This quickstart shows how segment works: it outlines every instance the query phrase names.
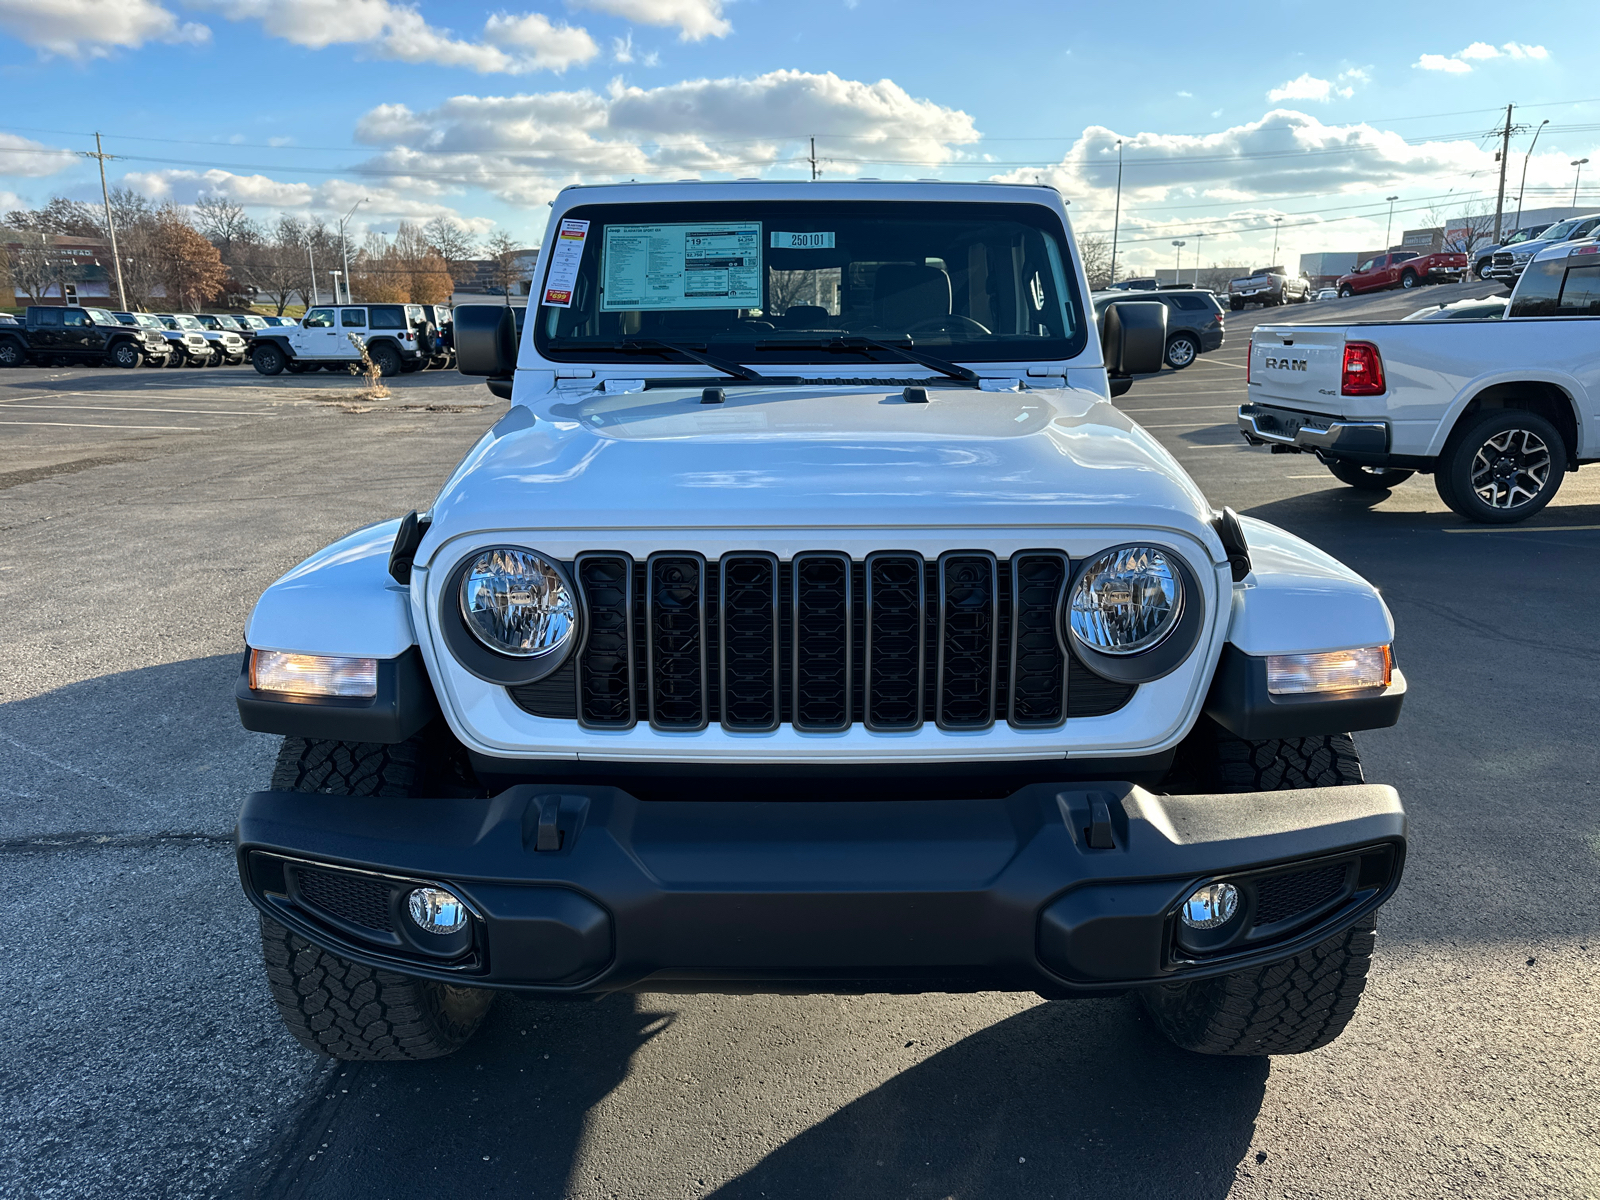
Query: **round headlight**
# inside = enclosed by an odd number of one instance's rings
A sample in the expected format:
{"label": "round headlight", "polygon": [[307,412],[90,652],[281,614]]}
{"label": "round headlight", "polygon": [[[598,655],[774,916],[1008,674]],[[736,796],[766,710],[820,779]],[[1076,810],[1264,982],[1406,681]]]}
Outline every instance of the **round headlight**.
{"label": "round headlight", "polygon": [[466,569],[460,584],[460,607],[465,626],[482,644],[499,653],[520,658],[539,658],[565,651],[577,633],[577,605],[572,591],[559,567],[537,554],[514,548],[501,547],[482,552]]}
{"label": "round headlight", "polygon": [[1129,546],[1106,552],[1089,563],[1080,573],[1071,591],[1068,616],[1071,635],[1085,647],[1103,654],[1116,656],[1138,654],[1159,645],[1176,627],[1183,613],[1184,591],[1180,575],[1163,551],[1151,547]]}

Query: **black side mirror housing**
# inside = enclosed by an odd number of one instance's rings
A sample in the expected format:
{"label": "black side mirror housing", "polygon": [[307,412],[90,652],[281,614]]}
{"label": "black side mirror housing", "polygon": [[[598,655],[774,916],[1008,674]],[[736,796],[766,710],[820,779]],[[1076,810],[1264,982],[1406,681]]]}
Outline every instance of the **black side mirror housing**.
{"label": "black side mirror housing", "polygon": [[1164,362],[1168,308],[1161,302],[1125,302],[1109,305],[1103,318],[1102,347],[1114,397],[1125,393],[1131,385],[1131,375],[1159,372]]}
{"label": "black side mirror housing", "polygon": [[517,335],[513,309],[504,305],[475,304],[459,306],[455,311],[455,345],[458,371],[463,375],[487,377],[492,380],[509,379],[515,370],[517,361]]}

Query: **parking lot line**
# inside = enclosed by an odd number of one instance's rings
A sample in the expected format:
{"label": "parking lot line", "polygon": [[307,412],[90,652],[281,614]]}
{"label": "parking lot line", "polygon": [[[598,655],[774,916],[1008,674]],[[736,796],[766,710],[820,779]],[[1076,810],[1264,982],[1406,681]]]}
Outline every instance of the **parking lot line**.
{"label": "parking lot line", "polygon": [[199,410],[156,408],[149,408],[140,406],[50,405],[0,401],[0,409],[40,409],[62,411],[110,411],[179,414],[244,416],[279,416],[283,414],[273,412],[244,412],[237,410]]}
{"label": "parking lot line", "polygon": [[1443,532],[1453,534],[1533,533],[1580,531],[1591,531],[1600,530],[1600,524],[1585,524],[1581,525],[1551,526],[1490,526],[1455,528],[1445,528]]}
{"label": "parking lot line", "polygon": [[0,421],[0,425],[11,426],[29,426],[114,429],[119,430],[149,430],[211,432],[222,431],[225,427],[168,426],[134,425],[81,423]]}

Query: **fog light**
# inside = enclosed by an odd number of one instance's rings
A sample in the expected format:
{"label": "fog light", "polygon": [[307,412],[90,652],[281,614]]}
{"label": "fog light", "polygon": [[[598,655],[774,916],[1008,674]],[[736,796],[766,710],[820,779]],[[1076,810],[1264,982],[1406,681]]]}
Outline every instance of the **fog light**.
{"label": "fog light", "polygon": [[377,692],[377,660],[372,658],[334,657],[251,649],[249,683],[252,689],[287,693],[296,695],[357,698],[375,696]]}
{"label": "fog light", "polygon": [[445,935],[457,932],[467,924],[468,912],[460,899],[446,890],[432,887],[423,887],[412,890],[408,897],[408,913],[419,928],[431,934]]}
{"label": "fog light", "polygon": [[1232,919],[1238,909],[1239,893],[1236,886],[1226,883],[1213,883],[1198,889],[1183,904],[1180,910],[1180,917],[1184,925],[1192,929],[1207,930],[1219,928]]}
{"label": "fog light", "polygon": [[1388,645],[1330,652],[1268,656],[1267,662],[1268,691],[1272,694],[1297,694],[1346,691],[1389,687],[1392,675],[1392,649]]}

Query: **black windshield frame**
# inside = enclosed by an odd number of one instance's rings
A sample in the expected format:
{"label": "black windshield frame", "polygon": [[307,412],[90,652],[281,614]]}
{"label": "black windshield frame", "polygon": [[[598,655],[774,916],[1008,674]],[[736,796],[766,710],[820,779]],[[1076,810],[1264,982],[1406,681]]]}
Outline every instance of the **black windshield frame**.
{"label": "black windshield frame", "polygon": [[[949,361],[982,363],[1063,361],[1079,356],[1087,346],[1092,320],[1081,297],[1073,248],[1060,216],[1047,205],[1022,202],[794,199],[790,200],[711,201],[581,205],[560,214],[563,219],[588,220],[590,229],[581,258],[573,310],[537,305],[532,342],[542,359],[562,363],[627,363],[638,359],[620,344],[644,335],[600,328],[611,314],[601,312],[598,296],[605,227],[609,225],[762,222],[765,277],[780,259],[764,245],[771,234],[803,221],[799,228],[850,221],[964,223],[979,229],[1009,224],[1043,235],[1045,254],[1060,266],[1044,282],[1047,306],[1060,305],[1066,337],[1043,334],[917,335],[913,339],[879,334],[883,341],[898,341]],[[684,336],[678,340],[715,355],[766,369],[762,364],[803,363],[837,367],[840,355],[799,345],[787,347],[782,336],[741,331],[739,336]],[[793,334],[792,342],[817,342],[818,332]],[[895,362],[896,354],[883,352],[882,361]],[[533,300],[544,293],[542,277]],[[593,326],[592,331],[576,332],[579,325]]]}

